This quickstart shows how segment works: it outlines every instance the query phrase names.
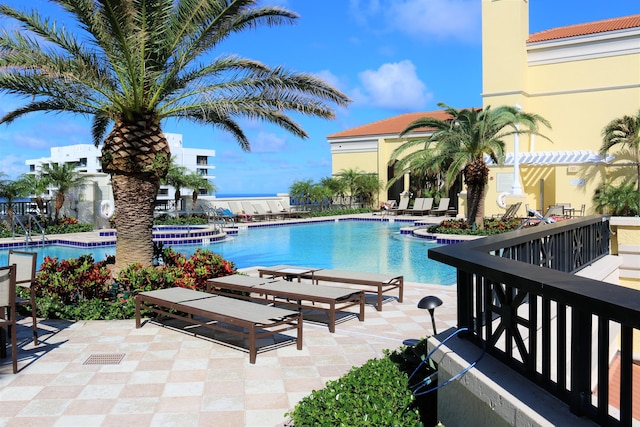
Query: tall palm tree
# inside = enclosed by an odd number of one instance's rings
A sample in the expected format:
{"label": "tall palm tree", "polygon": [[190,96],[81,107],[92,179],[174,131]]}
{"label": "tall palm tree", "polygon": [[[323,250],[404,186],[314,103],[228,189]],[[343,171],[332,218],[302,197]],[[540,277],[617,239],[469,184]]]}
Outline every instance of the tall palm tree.
{"label": "tall palm tree", "polygon": [[630,159],[636,167],[637,171],[637,189],[640,193],[640,108],[635,116],[630,116],[626,115],[622,117],[613,120],[602,130],[603,143],[600,150],[601,156],[606,156],[610,149],[617,145],[629,150],[625,153],[623,152],[621,157]]}
{"label": "tall palm tree", "polygon": [[[102,151],[102,169],[111,176],[117,214],[115,218],[117,233],[115,271],[134,262],[151,265],[153,256],[152,233],[154,204],[161,180],[167,173],[170,160],[170,149],[161,127],[163,120],[172,117],[214,127],[229,132],[244,150],[250,150],[250,144],[237,119],[255,119],[277,125],[303,139],[309,135],[286,113],[293,112],[329,119],[335,117],[330,104],[345,106],[350,101],[346,96],[323,81],[308,74],[292,72],[280,66],[273,68],[256,61],[222,53],[221,44],[233,34],[262,25],[273,26],[293,23],[299,15],[280,7],[259,6],[260,0],[51,0],[73,17],[82,31],[74,33],[33,11],[25,12],[0,4],[0,16],[17,21],[19,28],[0,34],[0,91],[24,96],[26,104],[4,115],[0,123],[7,123],[32,112],[70,112],[92,117],[92,136],[96,146],[104,141]],[[216,53],[214,58],[204,56]]]}
{"label": "tall palm tree", "polygon": [[67,194],[70,189],[74,187],[78,187],[84,185],[88,178],[76,171],[76,165],[69,163],[49,163],[42,166],[41,172],[46,178],[48,184],[56,188],[56,196],[54,222],[58,221],[60,211],[63,206]]}
{"label": "tall palm tree", "polygon": [[415,130],[429,128],[434,130],[431,136],[405,143],[413,146],[422,145],[424,150],[432,150],[431,156],[434,165],[445,167],[445,185],[449,188],[454,184],[457,177],[462,173],[467,189],[467,222],[472,227],[483,227],[485,188],[488,181],[489,169],[485,160],[485,155],[500,165],[504,160],[505,138],[515,134],[538,134],[539,123],[549,127],[548,121],[538,115],[525,113],[513,106],[500,106],[493,110],[489,105],[484,109],[465,109],[459,110],[442,103],[438,104],[452,118],[445,120],[428,117],[418,119],[408,125],[401,133],[401,137]]}
{"label": "tall palm tree", "polygon": [[45,215],[45,203],[42,195],[48,190],[49,182],[46,175],[39,172],[35,174],[28,173],[20,175],[18,180],[28,194],[33,195],[40,214],[40,219],[43,225],[46,218]]}
{"label": "tall palm tree", "polygon": [[[5,198],[7,207],[6,210],[8,228],[12,230],[14,225],[13,222],[14,215],[13,206],[15,200],[26,196],[29,194],[21,184],[21,183],[15,180],[0,179],[0,198]],[[0,173],[0,177],[5,175]]]}
{"label": "tall palm tree", "polygon": [[174,163],[172,159],[165,177],[161,179],[161,183],[169,185],[174,188],[174,208],[177,213],[180,209],[181,189],[188,186],[188,180],[187,176],[189,172],[188,168],[184,166],[180,166]]}
{"label": "tall palm tree", "polygon": [[194,172],[190,172],[186,177],[186,187],[192,189],[192,211],[195,211],[199,194],[203,189],[207,194],[217,190],[217,187],[201,174]]}

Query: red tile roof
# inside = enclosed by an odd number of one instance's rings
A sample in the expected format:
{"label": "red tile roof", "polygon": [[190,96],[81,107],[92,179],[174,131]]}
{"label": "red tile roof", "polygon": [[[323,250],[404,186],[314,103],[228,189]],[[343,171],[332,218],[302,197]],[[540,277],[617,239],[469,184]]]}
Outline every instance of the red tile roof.
{"label": "red tile roof", "polygon": [[419,118],[428,117],[443,120],[450,118],[448,114],[441,110],[440,111],[424,112],[409,113],[385,119],[335,133],[327,136],[327,138],[336,138],[362,136],[377,135],[384,135],[391,134],[396,135],[402,132],[411,123]]}
{"label": "red tile roof", "polygon": [[585,23],[551,29],[532,34],[526,42],[530,43],[578,36],[601,33],[631,28],[640,27],[640,15],[635,15]]}

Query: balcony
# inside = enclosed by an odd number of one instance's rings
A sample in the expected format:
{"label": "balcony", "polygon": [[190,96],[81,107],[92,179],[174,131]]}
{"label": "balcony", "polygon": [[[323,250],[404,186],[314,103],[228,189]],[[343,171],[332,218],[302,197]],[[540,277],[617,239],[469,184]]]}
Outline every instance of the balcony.
{"label": "balcony", "polygon": [[458,335],[468,342],[480,347],[508,372],[518,373],[521,379],[539,387],[562,401],[573,414],[606,426],[632,426],[634,414],[638,420],[640,408],[634,407],[632,387],[640,378],[633,360],[634,329],[640,329],[640,291],[573,274],[609,255],[609,220],[599,216],[591,216],[436,248],[429,250],[429,257],[457,268],[457,327],[466,331]]}

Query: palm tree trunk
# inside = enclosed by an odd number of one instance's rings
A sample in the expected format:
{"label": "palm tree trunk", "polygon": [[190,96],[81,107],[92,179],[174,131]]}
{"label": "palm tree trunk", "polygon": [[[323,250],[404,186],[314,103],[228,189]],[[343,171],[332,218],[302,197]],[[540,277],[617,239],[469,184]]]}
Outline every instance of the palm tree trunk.
{"label": "palm tree trunk", "polygon": [[147,176],[116,174],[112,174],[112,183],[115,202],[115,223],[117,231],[116,250],[116,261],[115,270],[119,270],[133,263],[140,263],[145,266],[153,265],[153,225],[155,202],[159,186],[159,179],[151,179]]}
{"label": "palm tree trunk", "polygon": [[55,213],[54,222],[57,223],[59,216],[60,211],[63,206],[65,200],[65,196],[63,192],[58,191],[56,194]]}

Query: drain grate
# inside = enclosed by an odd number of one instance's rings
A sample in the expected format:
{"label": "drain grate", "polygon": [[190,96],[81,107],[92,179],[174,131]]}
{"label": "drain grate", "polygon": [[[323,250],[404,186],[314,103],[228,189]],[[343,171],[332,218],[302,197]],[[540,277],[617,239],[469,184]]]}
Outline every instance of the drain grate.
{"label": "drain grate", "polygon": [[82,365],[116,365],[120,363],[125,356],[125,353],[113,353],[109,354],[94,354],[90,355],[88,359]]}

